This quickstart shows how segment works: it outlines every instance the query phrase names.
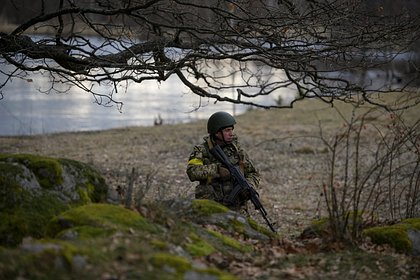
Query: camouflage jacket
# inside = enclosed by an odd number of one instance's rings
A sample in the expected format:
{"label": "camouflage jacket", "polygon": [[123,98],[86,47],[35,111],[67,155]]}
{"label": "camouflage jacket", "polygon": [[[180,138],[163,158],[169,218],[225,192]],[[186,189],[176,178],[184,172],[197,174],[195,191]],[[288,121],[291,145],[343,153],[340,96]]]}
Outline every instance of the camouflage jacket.
{"label": "camouflage jacket", "polygon": [[[233,177],[221,179],[219,174],[218,169],[221,164],[210,152],[210,147],[212,143],[209,136],[206,136],[203,143],[194,147],[189,159],[187,169],[187,175],[191,181],[199,181],[200,184],[196,187],[196,198],[204,198],[211,199],[222,202],[224,197],[226,197],[233,188],[234,184],[234,179]],[[238,165],[248,182],[249,182],[256,190],[259,184],[260,177],[258,172],[252,163],[247,154],[241,147],[236,137],[235,137],[234,141],[230,144],[221,147],[233,165]]]}

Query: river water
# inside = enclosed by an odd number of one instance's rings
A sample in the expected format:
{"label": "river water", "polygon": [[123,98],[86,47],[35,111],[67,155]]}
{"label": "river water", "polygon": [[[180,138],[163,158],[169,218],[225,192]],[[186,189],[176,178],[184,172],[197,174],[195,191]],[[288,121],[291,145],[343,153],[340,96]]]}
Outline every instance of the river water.
{"label": "river water", "polygon": [[[235,115],[240,114],[247,110],[246,106],[220,102],[214,104],[214,100],[203,98],[191,93],[181,82],[174,77],[162,83],[151,81],[140,84],[131,84],[126,91],[115,94],[114,98],[125,103],[120,111],[117,106],[103,106],[95,103],[95,99],[91,94],[73,86],[65,93],[44,93],[50,86],[48,77],[37,75],[20,79],[14,79],[2,90],[3,98],[0,102],[0,136],[46,134],[63,132],[90,131],[133,126],[154,126],[155,120],[162,119],[163,123],[184,123],[199,119],[206,119],[213,112],[223,110]],[[269,104],[275,102],[274,97],[266,96],[262,102]],[[103,92],[111,89],[104,87]],[[0,65],[3,69],[8,66]]]}
{"label": "river water", "polygon": [[[185,122],[196,119],[202,118],[211,111],[215,109],[213,105],[205,106],[210,102],[204,101],[203,107],[196,110],[199,106],[200,99],[183,93],[187,91],[182,89],[174,81],[160,85],[156,83],[143,84],[141,93],[137,92],[136,87],[132,86],[117,99],[125,103],[120,111],[116,105],[108,107],[96,104],[94,98],[91,94],[74,87],[66,93],[52,93],[48,94],[38,91],[39,86],[35,80],[29,81],[16,79],[3,90],[3,98],[0,102],[0,135],[22,135],[43,134],[73,131],[99,130],[130,126],[146,126],[153,125],[155,119],[161,118],[164,123],[172,123]],[[224,104],[218,104],[217,109],[233,111],[232,105]]]}
{"label": "river water", "polygon": [[[240,114],[247,110],[247,106],[221,102],[217,102],[195,95],[174,76],[161,83],[154,81],[147,81],[140,84],[133,83],[113,94],[113,98],[124,103],[120,110],[116,105],[110,107],[97,104],[92,94],[74,86],[68,89],[68,85],[54,82],[54,88],[66,93],[58,93],[50,91],[51,83],[51,77],[49,73],[35,74],[12,79],[1,91],[0,110],[0,136],[45,134],[66,132],[101,130],[133,126],[154,126],[155,120],[162,119],[163,123],[179,123],[188,122],[199,119],[206,119],[213,112],[223,110],[235,115]],[[228,64],[210,66],[208,71],[215,71],[223,77],[229,77],[229,80],[223,81],[227,84],[235,84],[235,79],[238,81],[244,78],[244,73],[238,72],[234,76],[229,76],[230,72],[237,70],[237,65]],[[275,104],[278,96],[271,95],[256,98],[252,101],[264,104]],[[3,62],[0,66],[0,84],[4,83],[6,77],[3,73],[9,73],[15,69]],[[95,91],[104,94],[111,92],[113,88],[95,85]],[[90,43],[99,46],[104,46],[102,39],[95,37],[90,37]],[[236,96],[236,90],[232,89],[218,94]],[[269,80],[273,75],[280,75],[284,76],[284,72],[278,73],[273,73],[268,70]],[[105,45],[104,51],[111,52],[116,51],[109,45]],[[285,89],[281,94],[293,95],[293,90]],[[34,41],[43,40],[43,36],[31,36]],[[168,54],[179,55],[175,49]],[[244,67],[258,67],[251,64]],[[84,85],[88,88],[92,85]]]}

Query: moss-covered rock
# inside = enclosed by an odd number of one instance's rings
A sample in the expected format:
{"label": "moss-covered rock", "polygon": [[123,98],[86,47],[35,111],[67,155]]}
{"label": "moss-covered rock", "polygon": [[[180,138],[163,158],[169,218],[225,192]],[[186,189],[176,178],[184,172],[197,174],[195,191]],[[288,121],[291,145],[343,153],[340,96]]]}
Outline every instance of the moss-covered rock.
{"label": "moss-covered rock", "polygon": [[60,214],[52,219],[48,226],[48,235],[52,237],[61,237],[70,236],[73,238],[94,238],[99,236],[106,237],[118,231],[123,231],[128,232],[133,231],[152,232],[157,230],[157,228],[149,223],[138,213],[118,205],[106,204],[99,204],[93,203],[74,208]]}
{"label": "moss-covered rock", "polygon": [[7,209],[3,209],[0,213],[0,235],[1,245],[6,246],[13,246],[19,244],[24,236],[31,236],[38,238],[45,236],[46,232],[45,226],[53,216],[69,208],[69,206],[49,194],[42,194],[33,197],[25,190],[21,189],[20,203]]}
{"label": "moss-covered rock", "polygon": [[404,253],[408,253],[410,254],[418,251],[420,252],[417,244],[418,234],[420,231],[420,218],[406,219],[401,221],[401,223],[396,224],[388,226],[382,226],[369,228],[364,230],[363,233],[366,236],[370,237],[373,243],[380,245],[387,244],[391,246],[399,252]]}
{"label": "moss-covered rock", "polygon": [[201,224],[213,224],[221,227],[225,229],[233,230],[236,232],[255,239],[265,240],[278,237],[277,235],[261,225],[258,224],[250,218],[246,218],[239,213],[231,210],[223,205],[211,200],[202,199],[192,200],[191,206],[193,215],[193,220]]}
{"label": "moss-covered rock", "polygon": [[411,243],[408,238],[406,225],[400,224],[395,225],[380,227],[375,227],[364,230],[364,234],[370,237],[373,243],[380,245],[387,244],[391,245],[395,249],[400,252],[408,252],[411,248]]}
{"label": "moss-covered rock", "polygon": [[227,207],[212,200],[201,199],[197,199],[192,201],[192,206],[191,204],[192,209],[196,215],[205,216],[209,216],[213,214],[220,213],[226,213],[230,210]]}
{"label": "moss-covered rock", "polygon": [[[230,256],[239,256],[252,250],[251,246],[238,241],[226,234],[218,233],[214,230],[208,230],[204,228],[186,220],[168,224],[168,220],[157,219],[153,222],[142,216],[139,212],[116,205],[108,204],[93,203],[73,208],[61,213],[52,219],[49,224],[48,238],[38,239],[27,238],[18,248],[0,250],[0,278],[14,279],[18,276],[30,279],[55,279],[54,276],[61,275],[63,279],[90,279],[113,278],[118,279],[124,277],[138,279],[237,279],[235,276],[212,265],[203,263],[200,259],[208,257],[217,252],[223,252]],[[170,219],[174,213],[166,212],[166,216]],[[9,259],[12,255],[13,261]]]}
{"label": "moss-covered rock", "polygon": [[[35,177],[39,184],[43,189],[53,189],[54,187],[63,183],[63,179],[62,174],[63,172],[62,167],[59,161],[55,159],[51,158],[38,156],[34,155],[26,154],[4,155],[0,155],[0,160],[6,164],[19,165],[25,166],[29,170],[30,170]],[[16,174],[16,178],[19,178],[21,174]]]}
{"label": "moss-covered rock", "polygon": [[[360,274],[365,278],[375,275],[374,279],[399,278],[390,276],[389,271],[412,267],[417,268],[408,262],[383,272],[384,268],[397,262],[395,257],[377,260],[377,254],[361,255],[361,251],[338,255],[316,254],[310,247],[308,251],[301,247],[297,251],[290,247],[291,243],[259,241],[237,233],[245,229],[240,220],[233,222],[230,217],[225,220],[238,225],[223,227],[212,223],[212,216],[242,217],[230,212],[218,212],[204,217],[211,218],[207,224],[198,224],[190,217],[192,204],[184,201],[169,204],[185,208],[165,208],[160,201],[154,209],[147,205],[142,210],[143,216],[137,211],[110,204],[92,203],[67,210],[51,220],[49,224],[49,237],[40,239],[25,238],[21,245],[15,248],[0,248],[0,279],[57,279],[57,275],[62,279],[216,279],[280,279],[292,277],[289,271],[304,270],[311,274],[297,274],[298,278],[311,278],[315,266],[321,268],[315,272],[324,271],[327,279],[334,272],[333,276],[349,274],[351,279],[355,277],[351,272],[358,268],[361,272],[373,270],[368,274]],[[403,221],[409,229],[416,230],[419,222],[415,219]],[[407,277],[417,275],[418,270],[411,272],[407,271]],[[399,262],[405,258],[398,257]],[[371,264],[366,263],[372,258]],[[186,215],[181,215],[185,209]]]}
{"label": "moss-covered rock", "polygon": [[249,245],[245,245],[240,242],[239,241],[221,233],[220,232],[209,229],[208,228],[208,232],[218,240],[224,245],[236,250],[237,250],[243,253],[252,251],[252,247]]}
{"label": "moss-covered rock", "polygon": [[[180,199],[174,200],[163,201],[159,203],[161,207],[165,208],[164,213],[172,213],[176,216],[172,218],[179,220],[183,219],[202,225],[215,225],[227,230],[232,230],[247,237],[260,240],[268,240],[271,238],[278,238],[279,236],[275,233],[271,232],[265,224],[260,225],[252,219],[246,217],[240,213],[231,210],[225,206],[213,200],[201,199],[188,200],[184,199]],[[162,217],[162,219],[166,219],[166,217]]]}
{"label": "moss-covered rock", "polygon": [[211,254],[216,251],[215,247],[212,245],[207,241],[203,239],[195,233],[194,232],[190,234],[190,242],[188,242],[185,246],[190,255],[195,256],[207,256]]}
{"label": "moss-covered rock", "polygon": [[80,202],[105,202],[108,194],[108,187],[103,176],[99,172],[89,165],[84,163],[68,159],[58,159],[63,168],[63,179],[64,181],[62,187],[63,191],[67,191],[71,197]]}
{"label": "moss-covered rock", "polygon": [[406,219],[402,220],[402,223],[407,224],[409,228],[419,231],[420,231],[420,218],[408,218],[410,219]]}
{"label": "moss-covered rock", "polygon": [[102,202],[106,200],[108,188],[102,176],[89,165],[68,159],[59,159],[27,154],[0,154],[0,218],[2,222],[0,226],[0,245],[7,246],[14,246],[20,243],[23,237],[30,236],[37,238],[43,237],[46,232],[45,226],[53,216],[71,207],[93,202]]}

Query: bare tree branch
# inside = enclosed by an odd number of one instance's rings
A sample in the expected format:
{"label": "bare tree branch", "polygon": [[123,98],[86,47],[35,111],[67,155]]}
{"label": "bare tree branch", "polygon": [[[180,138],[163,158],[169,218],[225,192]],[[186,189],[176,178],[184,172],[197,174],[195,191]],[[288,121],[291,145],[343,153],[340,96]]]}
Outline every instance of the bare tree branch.
{"label": "bare tree branch", "polygon": [[[420,58],[416,51],[419,45],[420,28],[419,9],[408,9],[409,2],[404,2],[398,10],[389,6],[379,6],[373,1],[328,0],[248,1],[149,0],[115,1],[104,0],[86,1],[60,0],[58,4],[54,1],[43,0],[41,7],[32,7],[30,17],[8,33],[5,29],[0,35],[0,62],[15,66],[10,72],[2,73],[2,87],[19,74],[16,69],[27,73],[45,71],[66,83],[77,86],[102,98],[107,98],[95,90],[92,85],[106,83],[118,85],[124,82],[142,83],[149,80],[164,82],[172,76],[176,77],[195,94],[220,101],[264,107],[288,107],[294,104],[264,104],[257,100],[259,96],[276,95],[282,88],[293,88],[296,92],[295,101],[305,98],[319,98],[331,103],[335,100],[351,100],[351,96],[359,94],[368,102],[373,102],[370,97],[372,93],[409,90],[415,90],[420,83]],[[225,95],[231,89],[239,89],[237,96]],[[368,76],[373,74],[382,75],[376,79]],[[116,102],[110,93],[108,102]]]}

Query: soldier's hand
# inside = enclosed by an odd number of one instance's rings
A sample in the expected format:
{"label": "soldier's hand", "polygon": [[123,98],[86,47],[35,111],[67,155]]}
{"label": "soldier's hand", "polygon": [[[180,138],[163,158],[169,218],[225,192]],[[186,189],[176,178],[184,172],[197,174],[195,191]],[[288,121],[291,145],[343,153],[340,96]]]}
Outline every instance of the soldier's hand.
{"label": "soldier's hand", "polygon": [[244,202],[250,200],[251,198],[251,194],[249,190],[248,189],[244,189],[244,191],[243,189],[239,195],[239,197],[240,201]]}
{"label": "soldier's hand", "polygon": [[225,179],[226,179],[230,178],[230,174],[231,175],[228,169],[224,167],[220,166],[218,167],[218,171],[220,178]]}

